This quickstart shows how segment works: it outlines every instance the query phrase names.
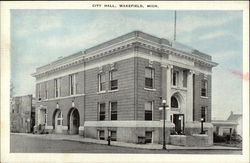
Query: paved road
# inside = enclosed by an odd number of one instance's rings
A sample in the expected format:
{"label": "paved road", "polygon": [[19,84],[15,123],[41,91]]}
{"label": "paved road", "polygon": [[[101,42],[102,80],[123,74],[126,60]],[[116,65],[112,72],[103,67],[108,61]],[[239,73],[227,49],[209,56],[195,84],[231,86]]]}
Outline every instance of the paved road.
{"label": "paved road", "polygon": [[168,151],[158,150],[136,149],[123,147],[110,146],[98,144],[86,143],[69,141],[57,140],[49,140],[38,137],[32,137],[21,135],[11,135],[10,140],[11,140],[10,145],[10,152],[13,153],[129,153],[133,154],[140,153],[149,153],[153,154],[157,153],[168,154],[168,153],[175,154],[241,154],[241,150],[172,150]]}

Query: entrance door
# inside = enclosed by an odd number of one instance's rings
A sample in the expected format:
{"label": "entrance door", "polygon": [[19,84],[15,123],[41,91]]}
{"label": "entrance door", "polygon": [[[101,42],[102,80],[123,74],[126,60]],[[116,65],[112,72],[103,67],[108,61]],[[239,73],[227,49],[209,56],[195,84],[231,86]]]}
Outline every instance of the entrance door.
{"label": "entrance door", "polygon": [[59,109],[56,113],[55,118],[55,133],[62,133],[62,118],[63,120],[62,116],[62,113]]}
{"label": "entrance door", "polygon": [[80,121],[79,113],[77,109],[75,109],[71,112],[70,119],[70,134],[78,134]]}
{"label": "entrance door", "polygon": [[175,131],[179,134],[184,133],[184,114],[174,114],[173,117],[173,121],[175,125]]}

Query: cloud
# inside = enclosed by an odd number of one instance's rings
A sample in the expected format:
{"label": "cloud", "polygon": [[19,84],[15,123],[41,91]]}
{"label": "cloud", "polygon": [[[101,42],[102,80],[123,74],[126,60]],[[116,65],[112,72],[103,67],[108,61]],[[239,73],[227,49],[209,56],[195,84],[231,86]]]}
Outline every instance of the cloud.
{"label": "cloud", "polygon": [[48,31],[56,29],[62,27],[62,19],[60,16],[54,15],[43,15],[25,14],[20,20],[16,20],[16,26],[15,28],[16,36],[21,37],[26,37],[35,33],[45,32]]}
{"label": "cloud", "polygon": [[228,32],[222,31],[215,31],[217,32],[213,32],[199,36],[198,39],[201,40],[205,40],[212,39],[223,36],[228,35]]}
{"label": "cloud", "polygon": [[200,16],[193,16],[195,15],[189,16],[185,16],[182,18],[178,20],[178,17],[177,20],[177,33],[181,33],[190,32],[199,28],[204,28],[220,26],[225,24],[239,17],[238,15],[230,15],[230,14],[227,16],[222,16],[218,15],[214,17],[209,17],[209,19],[206,19],[206,17]]}
{"label": "cloud", "polygon": [[83,23],[78,25],[77,27],[73,26],[67,26],[67,30],[72,32],[66,35],[62,35],[60,36],[41,39],[39,41],[41,45],[50,48],[77,48],[81,49],[84,48],[88,48],[95,45],[126,33],[135,30],[141,30],[145,32],[152,33],[153,30],[156,36],[163,37],[162,34],[163,32],[165,37],[172,34],[171,30],[174,30],[170,26],[171,23],[167,21],[165,22],[158,20],[149,21],[141,19],[137,19],[130,17],[123,16],[122,14],[117,14],[113,15],[105,14],[94,20],[88,24]]}

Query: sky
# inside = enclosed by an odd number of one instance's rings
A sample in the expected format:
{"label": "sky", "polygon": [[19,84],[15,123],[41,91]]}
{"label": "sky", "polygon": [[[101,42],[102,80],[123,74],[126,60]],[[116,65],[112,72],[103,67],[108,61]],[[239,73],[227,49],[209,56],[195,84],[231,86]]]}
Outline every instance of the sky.
{"label": "sky", "polygon": [[[37,67],[47,64],[57,59],[91,47],[119,36],[135,30],[139,30],[156,36],[162,38],[173,39],[174,27],[174,10],[22,10],[11,10],[11,82],[14,87],[14,96],[30,94],[35,94],[35,78],[30,75],[35,72]],[[231,111],[238,113],[242,113],[242,85],[243,81],[242,76],[242,58],[243,54],[242,29],[242,11],[231,10],[218,11],[177,10],[177,17],[176,40],[181,43],[196,49],[212,56],[213,61],[218,63],[219,65],[213,68],[212,83],[212,117],[216,117],[216,119],[223,119],[227,118]]]}

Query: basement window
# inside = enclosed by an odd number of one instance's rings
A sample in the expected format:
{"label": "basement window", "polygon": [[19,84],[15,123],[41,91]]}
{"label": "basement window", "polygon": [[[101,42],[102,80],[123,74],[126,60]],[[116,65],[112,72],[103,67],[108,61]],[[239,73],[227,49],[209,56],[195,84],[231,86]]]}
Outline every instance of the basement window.
{"label": "basement window", "polygon": [[98,131],[99,139],[100,140],[105,140],[105,131],[104,130],[100,130]]}
{"label": "basement window", "polygon": [[152,131],[146,131],[145,134],[145,143],[152,143],[152,139],[153,133]]}

